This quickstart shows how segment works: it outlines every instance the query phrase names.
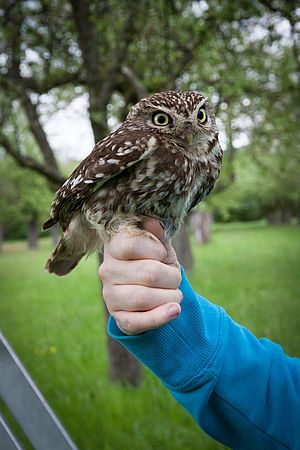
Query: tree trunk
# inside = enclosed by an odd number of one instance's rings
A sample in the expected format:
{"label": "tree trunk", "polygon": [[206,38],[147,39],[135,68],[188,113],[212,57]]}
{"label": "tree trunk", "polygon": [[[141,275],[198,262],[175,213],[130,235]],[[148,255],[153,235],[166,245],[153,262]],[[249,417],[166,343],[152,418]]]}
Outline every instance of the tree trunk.
{"label": "tree trunk", "polygon": [[277,210],[271,210],[266,213],[266,218],[269,225],[278,225],[280,222],[279,211]]}
{"label": "tree trunk", "polygon": [[194,264],[193,257],[189,240],[188,229],[188,219],[187,217],[181,229],[177,235],[173,238],[172,243],[176,252],[179,261],[186,270],[191,270]]}
{"label": "tree trunk", "polygon": [[211,232],[212,215],[210,213],[203,211],[195,211],[192,215],[191,222],[195,235],[196,240],[199,244],[203,244],[208,242],[210,240]]}
{"label": "tree trunk", "polygon": [[[123,384],[129,384],[133,386],[137,386],[140,384],[142,376],[141,365],[139,361],[135,358],[122,346],[117,342],[113,340],[110,336],[107,336],[107,343],[109,371],[109,377],[112,382],[119,382]],[[104,300],[103,305],[107,321],[109,317],[109,313],[107,309]],[[98,259],[100,265],[102,262],[102,254],[98,253]],[[102,285],[100,282],[100,292],[102,292]],[[99,296],[102,298],[102,295]]]}
{"label": "tree trunk", "polygon": [[[109,336],[107,334],[107,344],[109,359],[109,377],[112,382],[118,382],[127,385],[137,386],[140,384],[142,375],[141,365],[137,359],[132,355],[122,346],[117,342]],[[108,311],[104,303],[104,307],[107,321],[109,317]]]}
{"label": "tree trunk", "polygon": [[292,216],[292,212],[290,207],[288,206],[286,206],[281,208],[281,223],[287,225],[291,224]]}
{"label": "tree trunk", "polygon": [[29,249],[33,250],[38,248],[38,233],[37,220],[36,216],[32,216],[28,223],[27,230],[27,244]]}

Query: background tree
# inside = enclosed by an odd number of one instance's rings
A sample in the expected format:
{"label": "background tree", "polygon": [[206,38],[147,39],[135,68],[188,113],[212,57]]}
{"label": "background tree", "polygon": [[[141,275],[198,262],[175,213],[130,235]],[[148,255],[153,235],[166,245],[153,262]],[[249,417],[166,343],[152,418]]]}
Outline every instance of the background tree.
{"label": "background tree", "polygon": [[10,238],[22,238],[26,236],[29,249],[35,249],[38,245],[38,237],[42,222],[48,210],[51,199],[51,193],[44,178],[40,175],[34,174],[28,169],[23,170],[13,161],[11,157],[7,156],[1,160],[0,169],[0,188],[1,192],[0,203],[0,222],[3,229],[3,233]]}
{"label": "background tree", "polygon": [[[262,146],[262,141],[267,139],[263,128],[259,139],[258,127],[271,121],[273,131],[278,128],[269,106],[274,98],[289,98],[296,84],[299,88],[298,15],[297,2],[274,1],[243,2],[214,0],[210,1],[161,1],[69,0],[1,1],[0,18],[0,86],[5,94],[1,100],[8,112],[11,104],[16,104],[26,118],[28,131],[36,143],[37,152],[33,155],[29,150],[19,145],[15,138],[16,116],[2,113],[1,122],[2,132],[0,144],[19,164],[42,174],[53,191],[64,181],[59,159],[51,146],[44,127],[44,119],[55,110],[63,108],[78,95],[88,94],[89,100],[89,114],[95,140],[101,139],[109,130],[109,119],[114,118],[114,122],[123,120],[130,106],[147,93],[176,88],[205,90],[217,107],[226,148],[223,175],[218,189],[221,194],[236,178],[235,161],[242,138],[253,144],[251,148],[259,164],[266,164],[267,152],[272,153],[271,146]],[[137,370],[123,375],[113,363],[110,370],[115,376],[137,383]],[[288,139],[288,124],[293,116],[291,111],[288,116],[282,115],[284,139]],[[287,84],[283,73],[275,68],[281,66],[289,70]],[[287,25],[287,36],[283,38],[280,27],[283,22]],[[284,57],[289,59],[289,66],[284,66]],[[126,360],[123,367],[130,367]],[[284,108],[287,113],[290,104]],[[288,147],[281,145],[282,151]]]}

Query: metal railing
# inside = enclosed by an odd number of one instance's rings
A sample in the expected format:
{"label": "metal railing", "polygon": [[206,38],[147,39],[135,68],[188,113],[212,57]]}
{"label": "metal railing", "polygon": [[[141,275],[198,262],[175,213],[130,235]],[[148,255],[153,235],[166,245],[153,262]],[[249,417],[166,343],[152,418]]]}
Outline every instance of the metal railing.
{"label": "metal railing", "polygon": [[[28,439],[33,448],[37,450],[78,450],[73,442],[22,364],[1,332],[0,333],[0,397]],[[0,450],[22,450],[23,448],[0,411]]]}

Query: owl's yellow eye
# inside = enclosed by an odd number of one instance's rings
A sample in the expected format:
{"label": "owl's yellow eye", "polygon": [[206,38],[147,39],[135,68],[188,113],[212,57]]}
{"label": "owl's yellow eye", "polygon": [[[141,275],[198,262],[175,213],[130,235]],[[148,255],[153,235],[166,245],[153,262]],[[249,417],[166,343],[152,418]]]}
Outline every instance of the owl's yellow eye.
{"label": "owl's yellow eye", "polygon": [[200,108],[197,115],[199,122],[202,124],[206,123],[207,119],[207,115],[205,110],[204,108]]}
{"label": "owl's yellow eye", "polygon": [[171,121],[171,120],[170,116],[166,113],[162,112],[157,112],[156,114],[155,112],[152,118],[153,123],[158,126],[164,126],[168,125]]}

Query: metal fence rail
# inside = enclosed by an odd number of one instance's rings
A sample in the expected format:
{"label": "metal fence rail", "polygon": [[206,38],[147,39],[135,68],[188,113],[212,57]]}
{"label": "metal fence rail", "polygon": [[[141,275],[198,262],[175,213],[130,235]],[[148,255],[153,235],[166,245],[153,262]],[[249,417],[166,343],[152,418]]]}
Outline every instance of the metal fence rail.
{"label": "metal fence rail", "polygon": [[[37,450],[78,450],[39,390],[1,332],[0,333],[0,397],[6,405],[9,410],[32,445]],[[22,446],[18,442],[16,438],[0,413],[0,450],[22,450]]]}
{"label": "metal fence rail", "polygon": [[4,450],[23,450],[23,449],[17,440],[10,428],[0,413],[0,448]]}

